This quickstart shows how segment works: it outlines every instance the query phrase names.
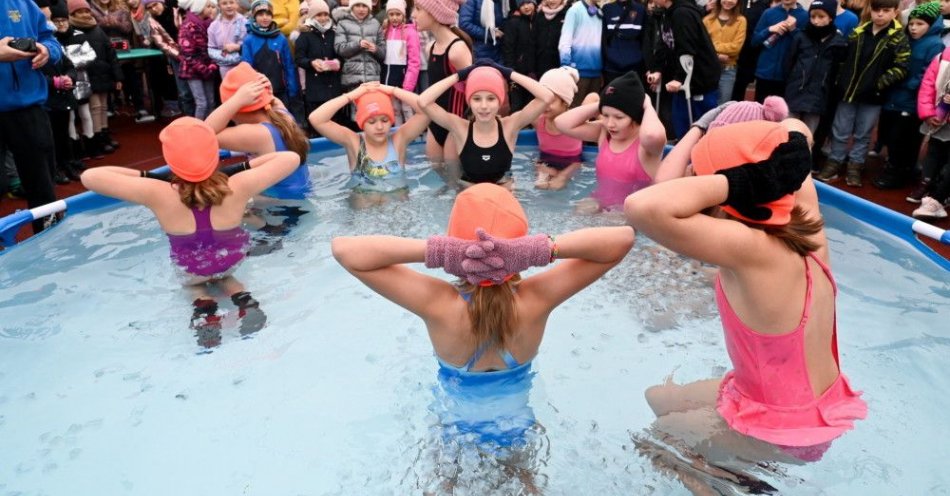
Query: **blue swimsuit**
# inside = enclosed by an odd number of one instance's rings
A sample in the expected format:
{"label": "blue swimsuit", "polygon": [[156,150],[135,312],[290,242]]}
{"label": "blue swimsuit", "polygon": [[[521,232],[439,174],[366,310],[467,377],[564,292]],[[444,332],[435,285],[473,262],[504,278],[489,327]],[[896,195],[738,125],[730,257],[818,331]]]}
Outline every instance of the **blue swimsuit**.
{"label": "blue swimsuit", "polygon": [[[306,163],[302,163],[291,174],[272,186],[265,190],[262,194],[271,197],[281,199],[293,199],[298,200],[307,198],[310,192],[310,187],[309,168]],[[261,123],[267,128],[270,133],[274,143],[275,151],[289,151],[279,131],[275,125],[269,122]]]}
{"label": "blue swimsuit", "polygon": [[351,176],[355,182],[354,191],[363,192],[385,193],[408,189],[408,185],[404,167],[399,162],[399,157],[393,144],[391,137],[387,139],[387,153],[384,159],[379,162],[374,161],[367,152],[364,138],[360,135],[360,143],[356,161],[356,166]]}

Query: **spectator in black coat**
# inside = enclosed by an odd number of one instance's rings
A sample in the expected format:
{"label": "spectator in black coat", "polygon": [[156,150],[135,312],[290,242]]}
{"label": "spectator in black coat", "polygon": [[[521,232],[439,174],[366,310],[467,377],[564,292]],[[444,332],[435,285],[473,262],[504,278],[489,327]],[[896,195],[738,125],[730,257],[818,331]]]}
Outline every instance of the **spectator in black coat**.
{"label": "spectator in black coat", "polygon": [[[309,18],[305,22],[306,31],[302,29],[295,46],[295,58],[297,66],[305,71],[305,111],[307,115],[328,101],[342,94],[340,71],[342,61],[334,49],[335,31],[329,8],[324,0],[310,0]],[[332,120],[345,127],[349,121],[345,109],[336,113]]]}
{"label": "spectator in black coat", "polygon": [[[519,73],[537,79],[537,72],[535,54],[535,36],[533,24],[535,15],[536,5],[535,0],[518,0],[518,7],[509,18],[504,27],[503,48],[503,55],[504,65]],[[511,112],[519,111],[534,98],[532,94],[517,84],[511,83],[509,94],[510,100]]]}
{"label": "spectator in black coat", "polygon": [[536,74],[540,75],[550,70],[561,66],[559,52],[557,46],[559,42],[567,8],[567,0],[542,0],[534,19],[535,53],[535,68]]}
{"label": "spectator in black coat", "polygon": [[754,29],[765,10],[780,3],[780,0],[742,0],[746,2],[743,14],[746,18],[746,37],[737,61],[737,68],[736,79],[730,100],[739,101],[744,101],[748,85],[755,80],[755,69],[762,47],[753,45],[752,40]]}

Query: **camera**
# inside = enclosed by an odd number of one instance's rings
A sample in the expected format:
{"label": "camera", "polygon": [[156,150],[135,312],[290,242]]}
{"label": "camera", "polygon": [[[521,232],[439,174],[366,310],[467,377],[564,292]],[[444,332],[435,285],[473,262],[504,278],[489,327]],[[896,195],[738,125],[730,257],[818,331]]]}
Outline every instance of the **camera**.
{"label": "camera", "polygon": [[30,38],[15,38],[9,41],[8,46],[14,49],[25,52],[33,53],[38,52],[38,49],[35,40]]}

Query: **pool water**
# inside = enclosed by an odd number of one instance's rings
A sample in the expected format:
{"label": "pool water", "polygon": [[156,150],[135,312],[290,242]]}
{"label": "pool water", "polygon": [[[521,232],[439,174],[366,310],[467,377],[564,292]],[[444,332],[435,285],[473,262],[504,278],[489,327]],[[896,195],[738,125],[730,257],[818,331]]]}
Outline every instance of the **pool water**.
{"label": "pool water", "polygon": [[[154,495],[203,493],[229,495],[418,494],[689,494],[681,483],[659,471],[635,449],[632,437],[642,435],[654,420],[642,392],[673,374],[678,383],[723,375],[729,365],[709,283],[699,265],[661,249],[642,236],[622,264],[554,312],[537,359],[528,404],[536,420],[526,449],[496,457],[441,436],[437,367],[422,321],[364,287],[333,260],[328,243],[334,235],[382,233],[421,237],[444,231],[453,197],[415,149],[410,156],[411,200],[362,211],[349,209],[345,158],[322,153],[311,156],[315,194],[302,205],[308,211],[272,253],[248,258],[235,274],[259,301],[269,321],[263,330],[243,340],[230,302],[221,344],[207,352],[188,328],[191,296],[176,281],[164,235],[145,208],[129,206],[71,216],[54,230],[5,253],[0,262],[0,495],[119,494]],[[899,239],[826,208],[832,261],[839,285],[839,342],[843,369],[869,405],[868,418],[835,442],[820,461],[808,464],[752,463],[747,472],[786,494],[950,494],[947,412],[950,408],[950,376],[945,370],[950,343],[950,277]],[[556,233],[586,226],[621,224],[621,217],[574,215],[571,205],[591,192],[595,173],[589,166],[562,192],[534,191],[530,149],[517,149],[514,174],[534,231]]]}

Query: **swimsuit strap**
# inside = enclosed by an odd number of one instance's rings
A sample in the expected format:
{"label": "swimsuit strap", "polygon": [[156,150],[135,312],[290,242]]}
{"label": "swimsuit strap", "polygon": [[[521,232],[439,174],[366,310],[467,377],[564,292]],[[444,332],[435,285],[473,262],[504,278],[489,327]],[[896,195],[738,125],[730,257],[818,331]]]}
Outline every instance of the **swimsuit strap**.
{"label": "swimsuit strap", "polygon": [[499,355],[505,363],[508,368],[512,369],[517,367],[521,365],[518,362],[508,350],[503,351],[499,350]]}
{"label": "swimsuit strap", "polygon": [[196,232],[200,231],[204,231],[212,229],[211,218],[211,207],[209,206],[204,209],[200,209],[196,207],[191,208],[195,220],[196,228]]}
{"label": "swimsuit strap", "polygon": [[[834,295],[837,296],[837,286],[834,278],[829,266],[826,264],[812,252],[808,252],[808,256],[818,264],[822,269],[826,277],[828,278],[832,285]],[[832,337],[832,351],[836,364],[840,367],[837,339],[837,313],[835,308],[834,315]],[[811,291],[811,284],[810,273],[809,276],[809,298]],[[806,271],[808,266],[806,259]]]}
{"label": "swimsuit strap", "polygon": [[286,151],[288,150],[284,141],[283,137],[280,133],[279,129],[273,123],[267,122],[260,123],[268,130],[274,143],[275,151]]}
{"label": "swimsuit strap", "polygon": [[498,129],[498,142],[497,140],[496,145],[499,143],[503,144],[508,149],[507,141],[504,135],[504,130],[501,119],[502,118],[496,117],[496,121]]}
{"label": "swimsuit strap", "polygon": [[471,369],[483,355],[489,344],[486,342],[481,345],[475,352],[468,362],[464,366],[465,371],[471,371]]}

